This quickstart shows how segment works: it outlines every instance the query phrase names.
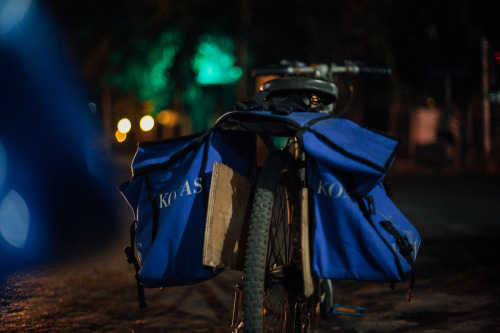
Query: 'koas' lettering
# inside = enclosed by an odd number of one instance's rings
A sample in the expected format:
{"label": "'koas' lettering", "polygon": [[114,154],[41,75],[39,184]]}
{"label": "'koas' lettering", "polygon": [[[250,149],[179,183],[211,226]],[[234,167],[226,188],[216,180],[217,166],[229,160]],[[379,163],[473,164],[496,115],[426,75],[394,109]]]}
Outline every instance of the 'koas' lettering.
{"label": "'koas' lettering", "polygon": [[315,193],[322,195],[336,199],[337,198],[343,197],[347,197],[347,194],[342,186],[339,182],[332,182],[334,183],[326,182],[320,179],[318,186],[317,192]]}
{"label": "'koas' lettering", "polygon": [[194,190],[194,192],[195,194],[203,192],[202,191],[202,189],[201,178],[196,178],[193,183],[196,188],[196,190]]}
{"label": "'koas' lettering", "polygon": [[186,181],[182,183],[178,190],[159,194],[159,209],[163,208],[170,207],[178,197],[182,197],[197,194],[202,192],[202,187],[201,178],[195,178],[192,182]]}

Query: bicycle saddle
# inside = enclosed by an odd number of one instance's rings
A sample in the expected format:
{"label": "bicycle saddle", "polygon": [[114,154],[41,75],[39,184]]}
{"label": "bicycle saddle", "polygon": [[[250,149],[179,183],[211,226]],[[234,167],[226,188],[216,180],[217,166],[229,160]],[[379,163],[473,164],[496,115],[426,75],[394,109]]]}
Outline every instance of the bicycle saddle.
{"label": "bicycle saddle", "polygon": [[262,88],[251,100],[243,102],[237,102],[234,109],[243,111],[262,110],[269,110],[279,114],[288,114],[292,112],[320,112],[333,113],[336,103],[338,95],[338,87],[332,82],[315,78],[298,76],[296,77],[283,77],[265,82]]}
{"label": "bicycle saddle", "polygon": [[263,86],[263,90],[267,90],[273,93],[280,93],[292,91],[301,91],[315,93],[325,94],[329,96],[334,101],[336,101],[338,96],[338,89],[336,85],[332,82],[320,79],[308,77],[298,76],[293,76],[291,77],[284,77],[275,79],[265,82]]}
{"label": "bicycle saddle", "polygon": [[300,76],[293,76],[289,77],[283,77],[268,81],[264,83],[262,89],[270,93],[266,98],[266,100],[272,100],[276,98],[288,98],[296,96],[301,99],[306,103],[308,111],[315,112],[322,112],[333,113],[338,96],[338,88],[333,82],[317,78]]}

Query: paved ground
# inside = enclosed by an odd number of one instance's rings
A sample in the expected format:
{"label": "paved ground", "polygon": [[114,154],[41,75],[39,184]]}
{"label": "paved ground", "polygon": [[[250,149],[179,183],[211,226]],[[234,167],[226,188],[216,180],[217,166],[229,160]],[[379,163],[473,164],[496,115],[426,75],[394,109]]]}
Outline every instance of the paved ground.
{"label": "paved ground", "polygon": [[[318,332],[500,332],[500,264],[498,259],[500,228],[500,177],[420,177],[404,178],[396,177],[394,184],[396,195],[394,200],[421,232],[423,240],[417,263],[417,284],[411,304],[405,301],[406,284],[401,284],[393,291],[386,284],[343,281],[336,284],[337,302],[345,304],[363,306],[366,313],[364,317],[333,317],[317,324]],[[94,253],[86,253],[83,249],[67,260],[9,274],[0,281],[0,332],[229,332],[234,284],[241,278],[237,272],[227,272],[206,283],[163,290],[147,290],[148,309],[138,310],[132,267],[125,262],[122,250],[128,239],[125,232],[109,243],[108,247]]]}

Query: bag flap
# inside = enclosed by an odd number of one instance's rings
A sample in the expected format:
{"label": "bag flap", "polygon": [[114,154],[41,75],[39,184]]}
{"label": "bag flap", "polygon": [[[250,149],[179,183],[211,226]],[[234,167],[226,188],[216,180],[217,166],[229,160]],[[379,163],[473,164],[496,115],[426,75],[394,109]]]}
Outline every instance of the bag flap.
{"label": "bag flap", "polygon": [[386,174],[393,162],[399,143],[396,139],[361,127],[355,123],[346,119],[336,118],[328,118],[321,121],[315,122],[306,128],[302,135],[302,139],[305,150],[313,159],[322,163],[330,168],[339,172],[347,172],[352,176],[350,180],[354,188],[348,190],[353,190],[362,195],[367,194]]}
{"label": "bag flap", "polygon": [[184,153],[192,149],[196,146],[202,143],[205,138],[210,134],[210,130],[204,132],[166,140],[144,142],[140,142],[132,163],[132,172],[134,176],[141,173],[146,172],[151,169],[162,165],[173,159],[177,156],[179,157]]}

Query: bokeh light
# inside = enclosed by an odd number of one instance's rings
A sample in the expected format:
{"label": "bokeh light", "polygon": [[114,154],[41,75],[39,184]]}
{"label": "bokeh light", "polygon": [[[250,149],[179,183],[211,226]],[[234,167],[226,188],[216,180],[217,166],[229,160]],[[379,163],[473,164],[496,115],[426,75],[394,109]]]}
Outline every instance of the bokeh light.
{"label": "bokeh light", "polygon": [[117,128],[118,126],[118,131],[124,134],[128,133],[131,129],[131,123],[129,119],[125,118],[122,118],[118,123]]}
{"label": "bokeh light", "polygon": [[158,123],[165,126],[170,127],[174,126],[178,123],[179,119],[179,115],[177,112],[168,110],[163,110],[158,114],[157,119]]}
{"label": "bokeh light", "polygon": [[119,130],[118,129],[115,133],[115,137],[118,142],[124,142],[126,139],[127,138],[127,134],[122,132]]}
{"label": "bokeh light", "polygon": [[17,248],[23,248],[25,244],[28,235],[30,224],[30,216],[27,204],[26,203],[20,194],[13,190],[11,190],[4,198],[0,205],[0,233],[5,240],[11,245]]}
{"label": "bokeh light", "polygon": [[149,115],[145,115],[147,116],[142,117],[140,121],[140,128],[144,131],[151,131],[154,126],[154,119]]}

